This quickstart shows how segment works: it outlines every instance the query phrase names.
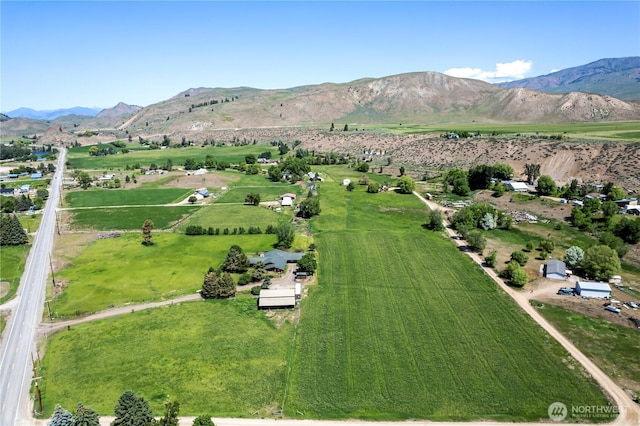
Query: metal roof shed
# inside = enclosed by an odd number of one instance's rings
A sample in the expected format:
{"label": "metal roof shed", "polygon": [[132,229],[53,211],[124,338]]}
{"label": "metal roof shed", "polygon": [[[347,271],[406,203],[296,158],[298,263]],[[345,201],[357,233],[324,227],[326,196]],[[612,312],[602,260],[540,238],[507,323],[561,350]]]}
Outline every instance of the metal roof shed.
{"label": "metal roof shed", "polygon": [[549,260],[545,267],[545,277],[551,279],[564,280],[566,277],[566,266],[564,262],[557,260]]}
{"label": "metal roof shed", "polygon": [[609,285],[605,283],[588,282],[582,281],[578,281],[575,288],[577,294],[583,297],[592,298],[611,298],[611,289]]}
{"label": "metal roof shed", "polygon": [[282,308],[294,308],[296,303],[295,288],[290,288],[288,289],[262,289],[260,292],[258,304],[259,309]]}

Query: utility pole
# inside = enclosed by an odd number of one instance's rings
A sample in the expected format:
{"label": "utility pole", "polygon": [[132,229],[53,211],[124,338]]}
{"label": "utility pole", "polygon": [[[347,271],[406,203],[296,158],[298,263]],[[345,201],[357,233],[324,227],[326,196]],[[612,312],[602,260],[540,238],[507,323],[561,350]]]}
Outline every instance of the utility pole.
{"label": "utility pole", "polygon": [[52,315],[50,307],[50,301],[48,300],[47,299],[46,304],[47,304],[49,320],[52,321]]}
{"label": "utility pole", "polygon": [[51,269],[52,281],[53,286],[55,287],[55,279],[53,267],[52,263],[51,254],[49,254],[50,268]]}

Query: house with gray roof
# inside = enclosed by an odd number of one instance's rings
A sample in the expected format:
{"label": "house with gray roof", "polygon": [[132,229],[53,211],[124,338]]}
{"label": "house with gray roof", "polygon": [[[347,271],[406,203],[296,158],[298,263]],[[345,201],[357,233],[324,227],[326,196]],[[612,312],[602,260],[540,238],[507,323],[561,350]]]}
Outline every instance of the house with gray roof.
{"label": "house with gray roof", "polygon": [[295,263],[303,257],[304,253],[300,252],[286,252],[282,250],[275,249],[264,253],[264,254],[259,257],[248,258],[251,265],[255,265],[262,262],[265,270],[281,272],[285,269],[287,263]]}

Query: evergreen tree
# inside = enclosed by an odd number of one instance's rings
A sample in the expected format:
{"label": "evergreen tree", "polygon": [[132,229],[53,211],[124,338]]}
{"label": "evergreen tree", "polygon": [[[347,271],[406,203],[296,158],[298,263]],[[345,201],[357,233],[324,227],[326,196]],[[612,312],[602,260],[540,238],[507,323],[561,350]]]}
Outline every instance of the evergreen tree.
{"label": "evergreen tree", "polygon": [[199,416],[194,419],[193,426],[215,426],[209,415],[203,415]]}
{"label": "evergreen tree", "polygon": [[96,412],[80,403],[78,406],[76,411],[72,418],[71,426],[100,426],[100,418]]}
{"label": "evergreen tree", "polygon": [[179,412],[179,402],[175,401],[166,401],[164,405],[166,410],[165,415],[158,420],[152,423],[153,426],[178,426],[179,422],[178,416]]}
{"label": "evergreen tree", "polygon": [[152,412],[147,402],[142,397],[138,397],[131,391],[125,391],[121,396],[115,406],[114,411],[115,418],[113,422],[111,422],[111,426],[145,426],[154,420]]}
{"label": "evergreen tree", "polygon": [[238,273],[243,273],[247,271],[250,265],[247,255],[243,253],[242,248],[237,245],[233,245],[229,250],[226,258],[221,268],[223,272]]}
{"label": "evergreen tree", "polygon": [[73,420],[73,416],[71,412],[67,411],[58,404],[56,404],[54,412],[51,417],[48,426],[70,426]]}
{"label": "evergreen tree", "polygon": [[209,299],[216,298],[218,294],[218,284],[219,278],[215,271],[211,271],[205,276],[201,292],[201,297],[205,299]]}
{"label": "evergreen tree", "polygon": [[17,217],[13,214],[9,215],[7,214],[3,214],[0,220],[0,246],[9,245],[22,245],[28,243],[28,237]]}
{"label": "evergreen tree", "polygon": [[151,233],[153,229],[153,223],[150,219],[146,219],[144,223],[142,229],[143,240],[142,244],[146,246],[149,246],[154,244],[153,242],[153,238]]}
{"label": "evergreen tree", "polygon": [[218,297],[223,298],[227,298],[235,296],[236,290],[236,286],[232,276],[226,272],[219,278],[219,292]]}

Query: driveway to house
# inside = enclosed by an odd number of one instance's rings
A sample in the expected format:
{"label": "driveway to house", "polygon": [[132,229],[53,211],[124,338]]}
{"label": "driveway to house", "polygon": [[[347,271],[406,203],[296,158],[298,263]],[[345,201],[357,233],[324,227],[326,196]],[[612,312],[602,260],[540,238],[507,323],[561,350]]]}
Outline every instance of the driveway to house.
{"label": "driveway to house", "polygon": [[[613,399],[619,410],[619,415],[611,425],[630,426],[640,426],[640,405],[634,402],[629,395],[556,329],[530,304],[529,299],[525,293],[516,291],[507,285],[496,273],[492,268],[484,267],[484,261],[477,253],[466,251],[467,255],[475,262],[480,265],[486,274],[490,277],[529,315],[552,337],[560,343],[592,376],[599,384],[605,393]],[[413,193],[432,210],[444,210],[443,207],[422,197],[418,192]],[[443,220],[447,234],[451,237],[458,236],[455,231],[447,226],[447,221]],[[453,239],[458,247],[467,246],[467,242],[459,238]]]}

